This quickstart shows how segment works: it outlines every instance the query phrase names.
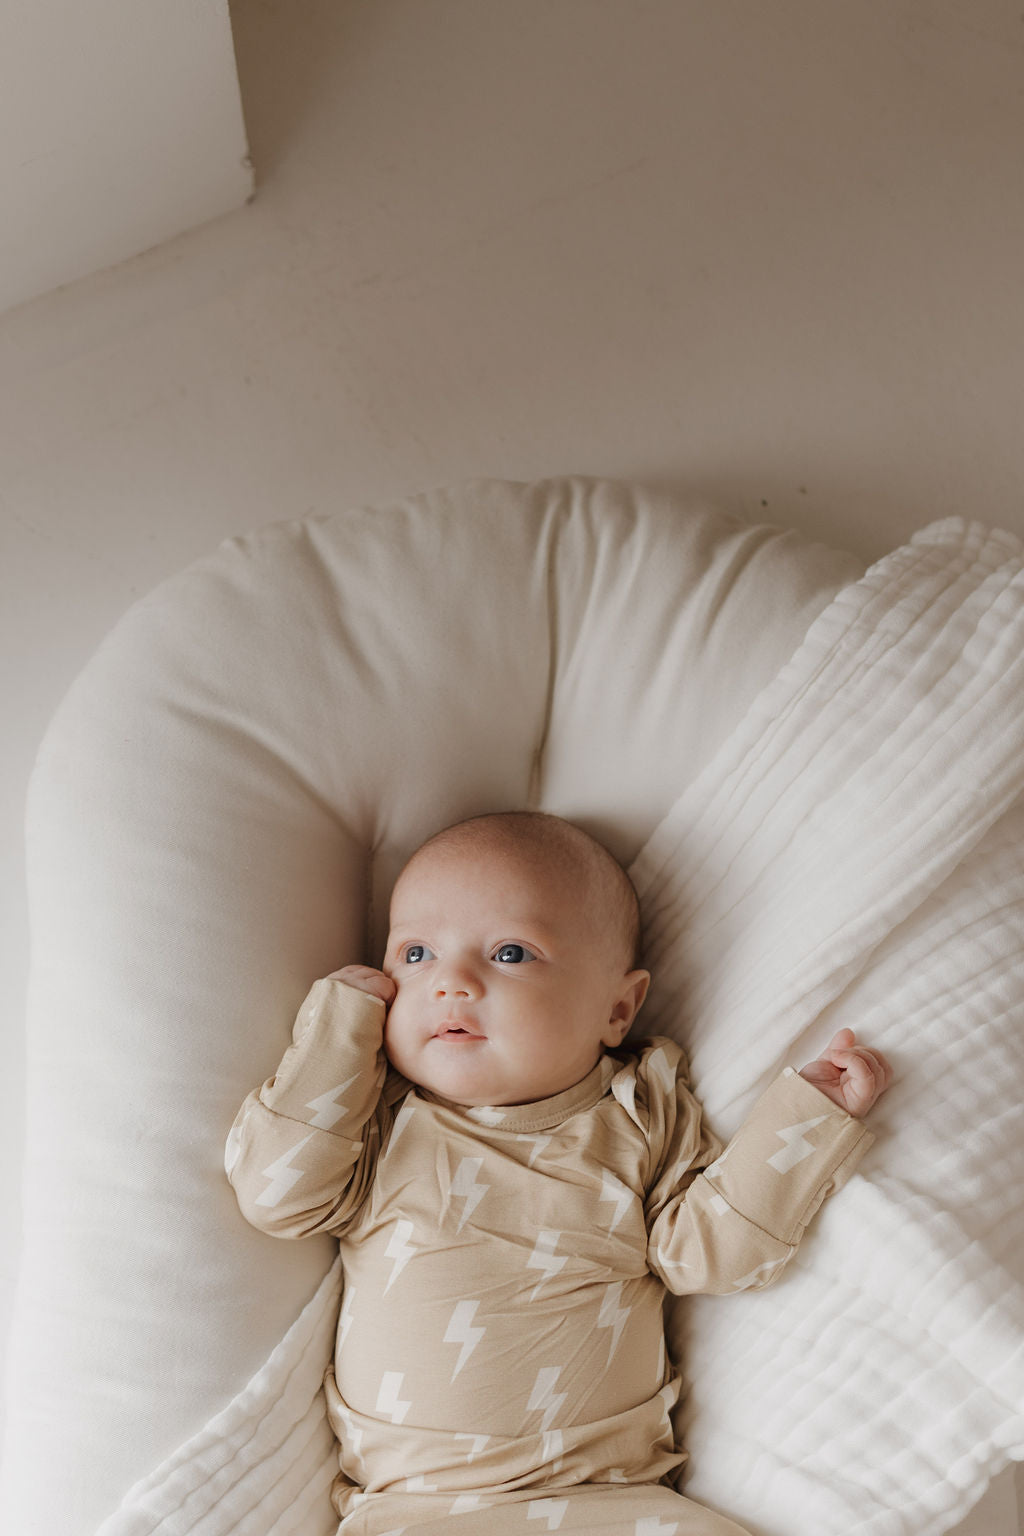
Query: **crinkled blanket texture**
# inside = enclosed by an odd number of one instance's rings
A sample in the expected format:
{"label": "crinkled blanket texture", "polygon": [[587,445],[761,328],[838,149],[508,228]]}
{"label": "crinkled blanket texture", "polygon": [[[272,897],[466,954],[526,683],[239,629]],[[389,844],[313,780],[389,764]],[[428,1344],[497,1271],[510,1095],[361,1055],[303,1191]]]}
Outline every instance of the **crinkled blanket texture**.
{"label": "crinkled blanket texture", "polygon": [[[891,1056],[897,1082],[871,1116],[877,1143],[848,1187],[826,1207],[780,1285],[736,1299],[701,1297],[674,1304],[670,1328],[692,1386],[678,1425],[691,1455],[684,1491],[765,1536],[927,1536],[952,1526],[1007,1460],[1024,1456],[1024,1243],[1020,1004],[1024,965],[1024,551],[1013,537],[955,518],[930,526],[839,594],[699,779],[687,788],[635,862],[656,982],[642,1029],[678,1037],[713,1126],[727,1137],[781,1064],[810,1058],[832,1031],[846,1024]],[[272,1356],[220,1414],[129,1494],[100,1536],[329,1536],[336,1526],[327,1494],[337,1466],[320,1381],[331,1355],[342,1277],[337,1263]],[[468,1515],[452,1526],[479,1536]]]}

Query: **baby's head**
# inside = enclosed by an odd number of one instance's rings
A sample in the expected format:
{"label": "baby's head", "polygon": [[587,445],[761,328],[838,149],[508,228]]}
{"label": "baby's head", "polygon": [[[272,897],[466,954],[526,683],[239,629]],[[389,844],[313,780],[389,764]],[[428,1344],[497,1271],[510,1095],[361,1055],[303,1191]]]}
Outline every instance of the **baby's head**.
{"label": "baby's head", "polygon": [[392,898],[389,936],[383,968],[398,986],[386,1023],[385,1044],[390,1061],[411,1081],[461,1105],[476,1107],[534,1102],[569,1089],[592,1070],[606,1047],[620,1044],[645,996],[650,976],[636,965],[639,930],[638,901],[628,877],[608,852],[584,831],[557,817],[539,813],[515,812],[474,818],[436,834],[413,855],[398,878]]}

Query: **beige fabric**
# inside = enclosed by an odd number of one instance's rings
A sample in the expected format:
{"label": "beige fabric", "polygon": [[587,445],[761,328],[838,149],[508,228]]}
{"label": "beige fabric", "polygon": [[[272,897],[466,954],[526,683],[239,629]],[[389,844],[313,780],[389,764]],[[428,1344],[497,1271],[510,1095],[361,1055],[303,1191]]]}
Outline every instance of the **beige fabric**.
{"label": "beige fabric", "polygon": [[[687,1081],[683,1052],[670,1039],[654,1038],[638,1054],[607,1053],[584,1080],[555,1097],[519,1106],[463,1110],[389,1072],[383,1051],[384,1003],[333,978],[315,983],[295,1022],[292,1044],[272,1078],[246,1098],[229,1136],[225,1165],[244,1214],[258,1229],[286,1238],[327,1231],[341,1237],[345,1289],[327,1401],[343,1455],[335,1499],[345,1531],[381,1533],[460,1511],[459,1501],[538,1497],[584,1484],[654,1484],[682,1465],[669,1418],[682,1384],[665,1351],[662,1321],[664,1285],[678,1294],[762,1289],[780,1274],[824,1196],[845,1182],[874,1137],[791,1069],[777,1079],[724,1150],[705,1123]],[[626,1513],[647,1516],[642,1485]]]}

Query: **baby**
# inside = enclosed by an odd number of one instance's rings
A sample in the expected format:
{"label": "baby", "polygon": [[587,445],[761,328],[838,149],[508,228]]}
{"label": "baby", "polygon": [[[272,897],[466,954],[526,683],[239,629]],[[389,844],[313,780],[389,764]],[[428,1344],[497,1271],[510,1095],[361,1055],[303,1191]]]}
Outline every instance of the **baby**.
{"label": "baby", "polygon": [[890,1064],[842,1030],[817,1062],[777,1078],[725,1149],[704,1123],[678,1046],[663,1037],[620,1048],[648,991],[649,973],[638,966],[637,896],[619,864],[585,832],[552,815],[512,813],[475,818],[439,833],[414,854],[395,884],[383,970],[350,965],[313,984],[277,1074],[245,1100],[228,1140],[227,1171],[246,1219],[275,1236],[338,1235],[346,1278],[334,1360],[324,1383],[341,1466],[332,1491],[342,1536],[600,1532],[625,1536],[737,1536],[738,1526],[677,1493],[672,1482],[682,1464],[669,1417],[682,1385],[664,1346],[664,1291],[729,1293],[773,1282],[823,1199],[846,1181],[872,1138],[859,1121],[890,1082]]}

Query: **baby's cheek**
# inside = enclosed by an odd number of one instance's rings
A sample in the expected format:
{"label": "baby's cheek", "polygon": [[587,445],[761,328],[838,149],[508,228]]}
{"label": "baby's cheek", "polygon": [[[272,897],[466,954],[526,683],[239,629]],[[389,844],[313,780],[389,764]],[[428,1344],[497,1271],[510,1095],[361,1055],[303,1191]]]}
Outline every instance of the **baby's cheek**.
{"label": "baby's cheek", "polygon": [[389,1060],[394,1064],[399,1064],[397,1058],[401,1057],[409,1040],[409,1030],[406,1017],[407,1009],[400,1007],[396,996],[386,1016],[383,1039],[384,1048]]}

